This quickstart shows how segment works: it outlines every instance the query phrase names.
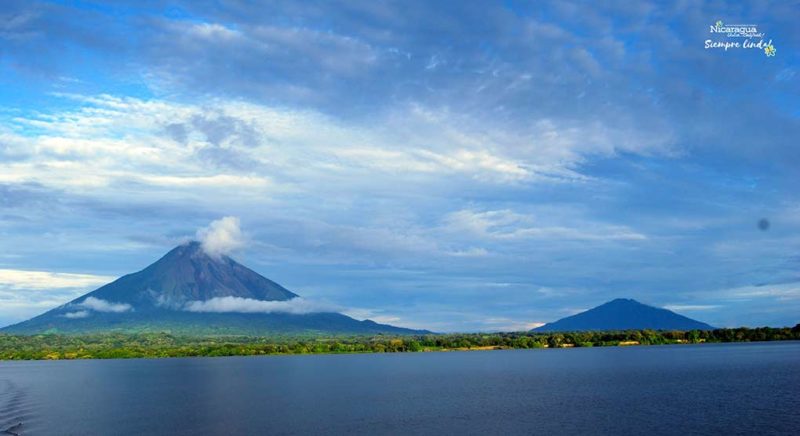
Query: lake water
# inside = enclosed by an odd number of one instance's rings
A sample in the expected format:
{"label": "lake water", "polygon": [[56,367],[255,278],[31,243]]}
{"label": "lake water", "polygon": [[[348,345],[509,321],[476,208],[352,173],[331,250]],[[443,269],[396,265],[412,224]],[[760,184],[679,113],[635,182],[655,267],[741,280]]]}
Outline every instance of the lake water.
{"label": "lake water", "polygon": [[680,434],[800,434],[800,342],[769,343],[425,353],[122,360],[0,362],[0,423],[7,427],[22,420],[21,434],[74,435],[337,434]]}

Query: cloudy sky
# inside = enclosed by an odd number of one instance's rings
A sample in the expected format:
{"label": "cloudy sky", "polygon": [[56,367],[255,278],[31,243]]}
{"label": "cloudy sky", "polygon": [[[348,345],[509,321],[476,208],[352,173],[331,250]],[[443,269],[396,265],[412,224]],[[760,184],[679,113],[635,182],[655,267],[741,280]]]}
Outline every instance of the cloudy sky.
{"label": "cloudy sky", "polygon": [[[142,268],[216,219],[238,217],[243,239],[232,257],[308,299],[330,303],[356,317],[440,331],[517,330],[560,318],[620,296],[666,307],[718,326],[793,325],[800,321],[800,99],[798,60],[800,7],[797,2],[602,2],[405,2],[140,2],[40,2],[11,0],[0,3],[0,325],[19,321],[65,302],[116,277]],[[778,51],[770,58],[760,49],[705,49],[715,21],[756,24]]]}

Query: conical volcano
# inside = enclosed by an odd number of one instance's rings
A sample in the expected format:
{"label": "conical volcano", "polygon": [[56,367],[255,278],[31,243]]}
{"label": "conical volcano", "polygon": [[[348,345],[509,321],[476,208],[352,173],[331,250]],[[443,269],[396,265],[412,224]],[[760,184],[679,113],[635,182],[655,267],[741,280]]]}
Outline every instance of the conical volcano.
{"label": "conical volcano", "polygon": [[92,297],[110,301],[132,304],[138,310],[145,310],[153,308],[179,308],[191,301],[203,301],[224,297],[233,297],[267,301],[288,300],[299,296],[224,255],[213,256],[206,253],[199,242],[193,241],[175,248],[156,262],[139,272],[125,276],[88,294],[82,298]]}
{"label": "conical volcano", "polygon": [[161,331],[184,334],[241,334],[258,335],[304,333],[345,333],[358,334],[389,333],[400,334],[425,332],[379,324],[369,320],[360,321],[303,300],[298,295],[224,255],[208,254],[200,243],[192,241],[174,248],[156,262],[141,271],[124,276],[70,302],[29,320],[3,329],[7,333],[35,334],[48,332],[59,333],[94,333],[114,331],[134,332]]}

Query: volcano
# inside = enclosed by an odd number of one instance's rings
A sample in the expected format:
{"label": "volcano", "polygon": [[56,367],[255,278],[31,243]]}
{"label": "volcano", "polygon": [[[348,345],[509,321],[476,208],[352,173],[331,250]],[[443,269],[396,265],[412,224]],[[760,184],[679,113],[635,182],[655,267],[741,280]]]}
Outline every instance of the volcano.
{"label": "volcano", "polygon": [[59,333],[77,334],[111,332],[166,332],[191,335],[222,334],[251,335],[300,334],[420,334],[429,332],[380,324],[369,320],[359,321],[332,310],[318,307],[304,300],[294,293],[224,255],[209,255],[200,243],[193,241],[176,247],[156,262],[141,271],[124,276],[70,302],[31,319],[2,329],[4,333],[21,334]]}
{"label": "volcano", "polygon": [[640,330],[644,329],[661,330],[711,330],[715,328],[703,322],[694,320],[666,309],[650,306],[631,299],[618,298],[589,310],[559,320],[531,330],[537,332],[584,331]]}

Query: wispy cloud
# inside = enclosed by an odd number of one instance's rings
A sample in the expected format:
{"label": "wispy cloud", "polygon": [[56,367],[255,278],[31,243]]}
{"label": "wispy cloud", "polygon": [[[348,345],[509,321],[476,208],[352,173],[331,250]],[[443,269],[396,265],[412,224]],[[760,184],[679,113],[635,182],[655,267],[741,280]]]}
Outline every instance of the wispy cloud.
{"label": "wispy cloud", "polygon": [[648,239],[645,235],[623,226],[605,224],[585,221],[576,223],[576,227],[569,227],[562,224],[548,223],[541,223],[533,215],[520,214],[508,209],[500,210],[478,211],[465,209],[449,213],[444,220],[445,227],[453,231],[468,231],[482,238],[501,240],[539,239],[572,240],[592,240],[597,241],[614,240],[642,241]]}
{"label": "wispy cloud", "polygon": [[269,301],[227,296],[229,297],[217,297],[203,301],[193,301],[187,302],[184,306],[184,310],[191,312],[202,312],[225,313],[229,312],[244,313],[278,313],[301,314],[324,312],[335,312],[340,309],[331,304],[307,300],[302,298],[294,298],[290,300],[282,301]]}
{"label": "wispy cloud", "polygon": [[740,300],[770,299],[783,300],[796,300],[800,302],[800,282],[792,281],[794,282],[768,284],[750,285],[731,288],[723,288],[715,290],[697,292],[695,295],[704,298],[726,299],[735,301]]}
{"label": "wispy cloud", "polygon": [[691,305],[673,304],[671,305],[667,305],[663,307],[669,310],[678,312],[687,311],[705,311],[717,309],[723,306],[718,305]]}
{"label": "wispy cloud", "polygon": [[39,290],[70,288],[86,288],[110,282],[114,278],[109,276],[86,274],[66,273],[43,271],[20,270],[14,269],[0,269],[0,289]]}
{"label": "wispy cloud", "polygon": [[509,318],[501,317],[499,318],[487,318],[482,321],[485,327],[480,330],[491,331],[513,332],[526,331],[539,327],[545,324],[544,322],[533,322],[529,320],[516,320]]}
{"label": "wispy cloud", "polygon": [[[312,110],[297,110],[222,99],[215,102],[215,109],[163,100],[145,100],[107,95],[62,95],[81,104],[77,110],[15,117],[13,121],[19,128],[35,134],[23,138],[9,133],[9,152],[18,152],[27,157],[26,162],[7,162],[2,180],[13,182],[32,181],[62,187],[90,185],[109,188],[116,180],[137,180],[149,184],[170,187],[201,187],[229,185],[252,189],[282,189],[274,180],[252,172],[241,174],[241,168],[271,168],[279,177],[303,159],[306,184],[314,179],[324,183],[331,179],[325,174],[368,169],[366,176],[387,172],[418,173],[435,177],[451,174],[460,174],[478,181],[497,183],[559,182],[587,180],[575,167],[591,155],[612,156],[616,151],[652,153],[663,149],[663,143],[652,139],[637,141],[625,146],[633,133],[612,131],[595,125],[579,126],[567,121],[544,120],[536,124],[530,132],[513,133],[503,127],[449,111],[411,105],[401,106],[388,113],[380,123],[361,124],[341,121]],[[48,166],[48,173],[34,172],[40,166]],[[82,170],[84,178],[72,177]],[[36,153],[30,152],[33,139]],[[129,171],[134,164],[138,171]]]}

